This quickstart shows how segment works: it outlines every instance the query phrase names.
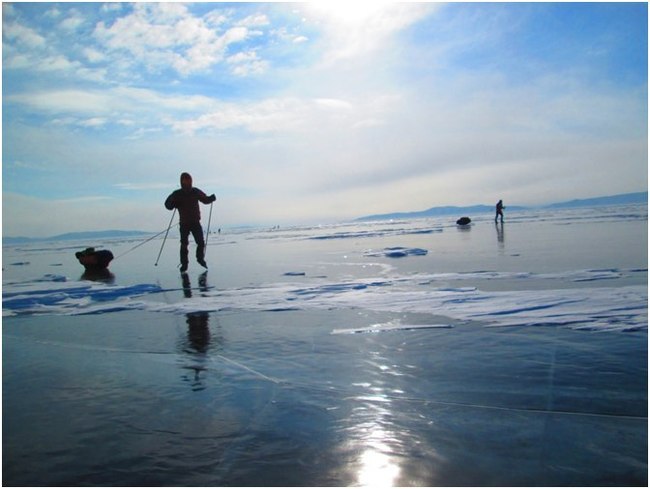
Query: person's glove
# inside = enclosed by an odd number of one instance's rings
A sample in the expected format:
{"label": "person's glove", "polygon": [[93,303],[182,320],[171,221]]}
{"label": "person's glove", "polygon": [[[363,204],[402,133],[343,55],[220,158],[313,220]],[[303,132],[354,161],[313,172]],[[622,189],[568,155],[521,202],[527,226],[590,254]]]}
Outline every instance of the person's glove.
{"label": "person's glove", "polygon": [[216,201],[216,197],[215,194],[210,195],[209,198],[211,199],[211,203],[212,202]]}

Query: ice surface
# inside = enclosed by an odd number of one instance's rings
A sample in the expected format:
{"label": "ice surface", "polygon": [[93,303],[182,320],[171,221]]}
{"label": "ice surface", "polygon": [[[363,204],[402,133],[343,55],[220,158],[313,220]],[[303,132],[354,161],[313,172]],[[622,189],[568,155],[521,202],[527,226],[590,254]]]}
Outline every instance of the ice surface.
{"label": "ice surface", "polygon": [[[507,224],[494,226],[488,216],[473,216],[473,227],[462,231],[445,219],[399,221],[288,228],[281,231],[249,230],[216,238],[212,244],[216,265],[211,272],[218,279],[209,286],[181,284],[171,275],[151,275],[136,253],[125,261],[129,274],[119,270],[122,259],[116,260],[111,267],[118,271],[117,284],[71,278],[62,274],[79,267],[71,257],[76,246],[48,243],[3,248],[3,259],[14,266],[3,273],[3,316],[38,314],[63,315],[105,314],[113,311],[136,310],[182,314],[218,311],[263,311],[328,310],[341,308],[442,314],[456,321],[473,321],[487,326],[556,325],[582,329],[627,331],[647,328],[647,206],[624,206],[608,208],[532,211],[507,216]],[[122,239],[98,245],[120,255],[140,242]],[[55,256],[64,259],[56,262],[58,273],[46,273]],[[625,226],[626,232],[612,232],[611,226]],[[176,255],[170,244],[166,252]]]}
{"label": "ice surface", "polygon": [[369,231],[364,230],[360,231],[344,231],[307,237],[307,239],[318,240],[343,239],[380,237],[393,236],[416,235],[425,235],[433,233],[442,232],[443,228],[427,229],[414,229],[390,228],[388,229],[381,229]]}
{"label": "ice surface", "polygon": [[347,334],[370,333],[376,333],[390,331],[407,331],[421,329],[429,329],[450,328],[454,325],[446,324],[400,324],[387,323],[385,324],[373,324],[368,327],[360,328],[336,329],[332,330],[332,334]]}
{"label": "ice surface", "polygon": [[[647,485],[647,207],[558,210],[506,214],[506,224],[495,226],[492,216],[472,216],[473,227],[461,231],[450,218],[227,232],[210,239],[207,255],[209,274],[192,262],[188,274],[178,274],[178,237],[170,236],[158,267],[154,267],[161,239],[127,252],[141,241],[123,239],[98,243],[42,243],[3,248],[3,263],[30,262],[23,266],[6,266],[3,275],[3,476],[4,485],[101,486],[349,486],[391,484],[406,486],[560,486]],[[110,249],[118,258],[111,263],[111,276],[95,281],[82,272],[73,251],[94,245]],[[427,250],[426,254],[392,259],[385,250]]]}

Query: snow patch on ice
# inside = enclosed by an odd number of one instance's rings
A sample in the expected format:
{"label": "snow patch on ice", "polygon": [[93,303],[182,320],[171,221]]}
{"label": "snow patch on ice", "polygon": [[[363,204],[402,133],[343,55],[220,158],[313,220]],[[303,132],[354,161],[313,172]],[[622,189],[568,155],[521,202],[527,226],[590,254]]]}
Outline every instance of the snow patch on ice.
{"label": "snow patch on ice", "polygon": [[390,258],[399,258],[411,256],[422,256],[427,255],[428,251],[424,249],[420,248],[392,247],[388,247],[380,251],[374,251],[370,250],[365,252],[363,256],[371,257],[375,257],[384,256]]}
{"label": "snow patch on ice", "polygon": [[36,280],[3,285],[3,316],[34,314],[88,314],[94,312],[108,312],[133,307],[122,302],[129,302],[132,298],[163,290],[159,286],[150,284],[139,284],[128,286],[119,286],[93,282],[77,281],[69,281],[63,276],[48,274]]}
{"label": "snow patch on ice", "polygon": [[[517,279],[528,281],[543,279],[556,279],[585,282],[614,278],[632,271],[612,270],[587,270],[546,274],[480,271],[467,273],[397,275],[392,277],[358,279],[340,282],[300,283],[283,282],[225,289],[208,289],[199,296],[168,303],[157,293],[164,291],[159,286],[148,284],[121,286],[92,282],[69,281],[54,275],[26,283],[5,284],[3,292],[3,315],[46,314],[74,315],[81,314],[100,314],[133,309],[180,314],[235,310],[270,312],[300,310],[363,309],[396,313],[422,313],[443,315],[453,321],[477,322],[489,326],[529,326],[558,325],[577,329],[630,331],[647,330],[647,285],[612,287],[565,288],[522,290],[485,291],[475,286],[453,287],[443,282],[451,280],[480,280]],[[384,326],[373,330],[415,329],[414,325]]]}

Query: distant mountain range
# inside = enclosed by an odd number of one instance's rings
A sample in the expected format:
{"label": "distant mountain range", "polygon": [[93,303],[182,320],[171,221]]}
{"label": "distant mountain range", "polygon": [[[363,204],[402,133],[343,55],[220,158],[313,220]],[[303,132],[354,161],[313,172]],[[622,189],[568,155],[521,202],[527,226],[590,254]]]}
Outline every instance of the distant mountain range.
{"label": "distant mountain range", "polygon": [[[398,219],[407,219],[453,215],[460,217],[464,215],[491,213],[495,212],[495,205],[476,205],[463,207],[453,206],[447,206],[433,207],[429,209],[421,211],[392,213],[372,215],[365,216],[355,219],[355,221],[364,221]],[[538,208],[568,208],[602,206],[623,205],[627,204],[648,203],[648,192],[638,192],[636,193],[631,193],[585,199],[579,199],[542,206]],[[532,209],[533,207],[514,206],[508,205],[507,211],[518,211]]]}
{"label": "distant mountain range", "polygon": [[643,203],[648,203],[648,192],[639,192],[635,193],[630,193],[611,196],[599,197],[587,199],[581,199],[568,201],[549,205],[547,208],[560,208],[583,207],[610,205],[619,205]]}
{"label": "distant mountain range", "polygon": [[67,233],[50,237],[42,238],[18,237],[3,237],[2,240],[3,245],[9,245],[32,242],[60,241],[77,240],[91,240],[112,238],[131,237],[149,234],[153,234],[141,231],[113,230],[105,230],[107,231],[83,232]]}

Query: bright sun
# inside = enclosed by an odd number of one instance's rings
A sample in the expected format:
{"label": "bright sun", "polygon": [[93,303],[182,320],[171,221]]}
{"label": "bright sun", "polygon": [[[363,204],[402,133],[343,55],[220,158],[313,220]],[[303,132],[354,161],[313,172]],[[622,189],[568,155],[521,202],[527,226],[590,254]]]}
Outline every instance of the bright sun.
{"label": "bright sun", "polygon": [[356,1],[326,0],[322,1],[312,2],[308,4],[310,9],[315,13],[336,21],[350,24],[361,23],[372,17],[386,8],[390,2],[372,1]]}

